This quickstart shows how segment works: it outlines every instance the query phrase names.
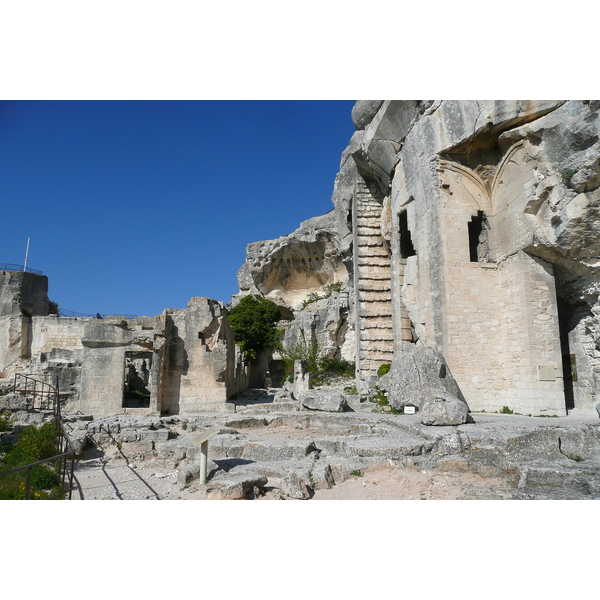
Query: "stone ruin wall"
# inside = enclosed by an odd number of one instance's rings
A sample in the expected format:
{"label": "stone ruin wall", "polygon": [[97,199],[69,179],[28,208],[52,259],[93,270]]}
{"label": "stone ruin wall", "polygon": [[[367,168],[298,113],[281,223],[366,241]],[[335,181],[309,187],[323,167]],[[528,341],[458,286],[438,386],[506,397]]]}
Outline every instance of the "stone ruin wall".
{"label": "stone ruin wall", "polygon": [[[208,410],[220,411],[232,409],[227,403],[229,397],[247,388],[247,368],[225,317],[226,311],[222,303],[206,298],[192,298],[184,310],[167,309],[159,316],[129,318],[112,316],[102,319],[48,315],[47,278],[39,275],[6,271],[1,273],[0,286],[0,336],[0,369],[4,387],[11,386],[15,375],[20,373],[55,385],[58,380],[61,399],[69,410],[77,410],[84,414],[105,415],[124,413],[185,414]],[[126,394],[132,377],[145,392],[143,402],[127,399]]]}

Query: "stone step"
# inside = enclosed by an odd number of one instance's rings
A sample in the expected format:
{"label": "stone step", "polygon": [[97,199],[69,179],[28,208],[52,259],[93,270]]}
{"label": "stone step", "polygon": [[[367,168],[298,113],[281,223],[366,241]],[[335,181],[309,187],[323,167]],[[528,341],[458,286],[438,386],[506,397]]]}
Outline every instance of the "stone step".
{"label": "stone step", "polygon": [[372,227],[377,228],[380,232],[380,226],[381,218],[380,214],[361,212],[363,213],[357,213],[355,221],[355,225],[361,227]]}
{"label": "stone step", "polygon": [[389,265],[390,259],[386,249],[382,246],[360,246],[356,249],[356,253],[359,259],[368,259],[366,260],[381,258],[386,258]]}
{"label": "stone step", "polygon": [[361,357],[368,357],[372,360],[374,359],[378,360],[393,354],[393,345],[391,341],[375,340],[368,340],[361,344]]}
{"label": "stone step", "polygon": [[360,316],[361,320],[365,320],[366,326],[370,328],[371,324],[369,321],[376,320],[387,319],[392,320],[392,308],[391,303],[387,302],[381,306],[370,305],[364,307],[360,307]]}
{"label": "stone step", "polygon": [[377,235],[381,236],[381,230],[379,225],[375,223],[371,223],[370,221],[363,224],[361,223],[357,223],[356,232],[358,236],[367,235]]}
{"label": "stone step", "polygon": [[363,236],[358,239],[356,244],[358,248],[371,247],[383,247],[383,242],[381,236]]}
{"label": "stone step", "polygon": [[367,328],[359,330],[360,339],[371,340],[382,339],[386,336],[388,341],[393,341],[393,331],[391,327],[381,327],[379,328]]}
{"label": "stone step", "polygon": [[[370,305],[371,305],[378,309],[381,308],[383,304],[390,303],[390,291],[385,292],[379,291],[363,291],[359,291],[358,298],[361,307],[368,311]],[[391,303],[390,305],[389,314],[392,315]]]}
{"label": "stone step", "polygon": [[[360,326],[360,330],[367,329],[387,329],[392,330],[392,317],[387,318],[377,317],[376,319],[362,319]],[[367,323],[363,322],[366,320]]]}
{"label": "stone step", "polygon": [[388,348],[382,346],[377,349],[369,349],[361,350],[360,355],[362,361],[363,358],[371,360],[381,360],[385,362],[390,362],[390,356],[394,357],[393,356],[393,348],[391,343]]}
{"label": "stone step", "polygon": [[276,412],[282,412],[298,410],[298,402],[294,400],[284,402],[265,403],[243,406],[237,406],[235,412],[240,414],[251,413],[266,414]]}
{"label": "stone step", "polygon": [[391,269],[387,267],[379,266],[373,266],[367,267],[359,266],[357,270],[358,278],[361,280],[389,280],[391,276]]}
{"label": "stone step", "polygon": [[360,279],[357,286],[359,291],[372,292],[380,292],[385,293],[389,296],[391,292],[391,285],[388,281],[379,279]]}
{"label": "stone step", "polygon": [[358,257],[357,263],[357,267],[365,269],[373,267],[380,268],[390,268],[390,259],[387,253],[385,257]]}

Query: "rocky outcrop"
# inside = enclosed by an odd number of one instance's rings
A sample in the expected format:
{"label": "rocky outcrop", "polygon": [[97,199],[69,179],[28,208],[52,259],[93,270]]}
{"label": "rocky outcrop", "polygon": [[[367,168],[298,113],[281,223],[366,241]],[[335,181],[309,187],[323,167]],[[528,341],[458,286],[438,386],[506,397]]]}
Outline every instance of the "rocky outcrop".
{"label": "rocky outcrop", "polygon": [[433,402],[438,398],[448,399],[453,398],[459,399],[460,392],[457,384],[450,372],[445,360],[441,354],[433,349],[410,345],[392,364],[389,375],[388,401],[393,408],[401,409],[408,404],[421,408],[427,403]]}
{"label": "rocky outcrop", "polygon": [[[291,306],[298,320],[298,302],[323,288],[323,266],[291,257],[301,239],[305,256],[320,227],[336,251],[337,265],[345,265],[348,314],[341,337],[339,322],[318,312],[333,307],[329,304],[311,307],[313,324],[302,314],[302,325],[292,324],[290,333],[322,327],[317,339],[326,340],[328,331],[336,357],[353,345],[361,393],[372,387],[378,367],[400,357],[413,343],[441,353],[471,408],[496,412],[506,405],[526,414],[564,414],[571,409],[593,410],[594,399],[600,391],[600,305],[597,298],[600,292],[600,101],[447,101],[419,100],[411,101],[358,101],[351,114],[356,130],[342,156],[332,198],[334,209],[327,216],[308,221],[293,235],[249,248],[247,262],[240,272],[240,289],[271,296]],[[292,276],[279,262],[282,255],[299,265]]]}
{"label": "rocky outcrop", "polygon": [[348,280],[348,274],[341,257],[339,243],[339,236],[336,230],[336,220],[333,212],[306,221],[293,233],[275,240],[257,242],[247,245],[247,261],[238,272],[238,284],[242,293],[257,293],[282,305],[291,308],[297,308],[311,293],[322,294],[326,292],[328,285],[337,284],[345,285]]}

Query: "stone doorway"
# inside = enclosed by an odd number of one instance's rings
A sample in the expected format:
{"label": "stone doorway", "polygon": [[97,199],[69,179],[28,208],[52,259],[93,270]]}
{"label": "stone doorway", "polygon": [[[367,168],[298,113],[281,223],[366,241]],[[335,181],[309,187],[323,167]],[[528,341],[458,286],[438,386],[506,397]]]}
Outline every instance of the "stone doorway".
{"label": "stone doorway", "polygon": [[130,351],[125,353],[125,369],[123,399],[122,408],[149,408],[151,395],[150,388],[150,374],[152,366],[152,352]]}
{"label": "stone doorway", "polygon": [[575,328],[576,312],[575,308],[559,298],[557,302],[562,361],[565,401],[565,406],[567,411],[575,409],[575,396],[573,383],[577,381],[577,375],[576,356],[572,351],[571,345],[569,339],[569,334]]}
{"label": "stone doorway", "polygon": [[285,364],[283,360],[273,360],[269,362],[269,371],[271,379],[271,383],[272,387],[278,388],[282,386],[284,378],[286,377],[285,372]]}

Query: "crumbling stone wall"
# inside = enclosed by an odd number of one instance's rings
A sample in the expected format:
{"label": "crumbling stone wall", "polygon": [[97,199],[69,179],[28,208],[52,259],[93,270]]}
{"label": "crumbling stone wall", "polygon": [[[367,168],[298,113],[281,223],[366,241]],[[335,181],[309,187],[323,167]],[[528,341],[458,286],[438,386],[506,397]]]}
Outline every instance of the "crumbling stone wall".
{"label": "crumbling stone wall", "polygon": [[247,368],[225,317],[226,311],[222,303],[206,298],[193,298],[184,310],[166,309],[160,316],[128,318],[112,316],[105,319],[85,318],[70,318],[48,315],[47,278],[21,272],[3,272],[0,278],[0,358],[2,362],[2,377],[9,378],[15,373],[23,373],[54,385],[58,382],[61,400],[68,409],[76,409],[85,414],[108,415],[126,412],[159,414],[164,413],[181,414],[204,410],[229,410],[228,398],[247,388]]}
{"label": "crumbling stone wall", "polygon": [[246,373],[241,352],[235,345],[233,333],[225,318],[226,312],[222,303],[206,298],[194,298],[189,302],[187,310],[166,310],[168,326],[168,346],[165,377],[166,382],[161,401],[162,411],[174,414],[181,414],[204,410],[224,410],[230,396],[246,388]]}
{"label": "crumbling stone wall", "polygon": [[0,271],[0,373],[23,356],[31,356],[32,330],[32,317],[48,315],[49,303],[47,295],[48,289],[48,280],[46,276],[18,271]]}

